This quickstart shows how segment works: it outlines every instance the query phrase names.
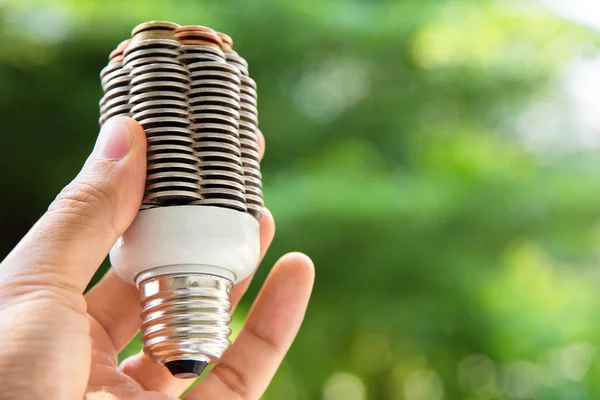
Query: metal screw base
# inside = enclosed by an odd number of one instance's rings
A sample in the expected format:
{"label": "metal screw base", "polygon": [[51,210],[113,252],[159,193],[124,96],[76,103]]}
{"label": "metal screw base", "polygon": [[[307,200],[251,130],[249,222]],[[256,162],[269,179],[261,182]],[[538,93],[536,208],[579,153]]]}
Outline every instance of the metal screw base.
{"label": "metal screw base", "polygon": [[231,332],[229,325],[231,318],[229,312],[231,308],[230,292],[233,285],[230,280],[213,275],[199,274],[175,274],[154,277],[138,283],[141,295],[142,313],[142,325],[144,352],[154,361],[164,365],[178,378],[192,378],[199,375],[207,364],[216,362],[230,345],[229,336]]}

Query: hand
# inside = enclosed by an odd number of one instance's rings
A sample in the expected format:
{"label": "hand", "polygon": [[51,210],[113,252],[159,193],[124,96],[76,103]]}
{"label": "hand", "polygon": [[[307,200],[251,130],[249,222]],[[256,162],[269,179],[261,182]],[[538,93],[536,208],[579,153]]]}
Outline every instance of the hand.
{"label": "hand", "polygon": [[[190,381],[173,378],[165,367],[155,364],[144,354],[133,355],[118,366],[117,355],[139,330],[140,322],[139,294],[135,287],[123,281],[111,269],[97,285],[84,295],[85,288],[115,241],[128,227],[137,213],[144,192],[146,139],[143,129],[133,119],[118,117],[105,123],[92,154],[77,178],[64,189],[37,223],[0,265],[0,399],[175,399],[186,389]],[[314,273],[312,262],[306,255],[292,253],[283,257],[275,264],[257,298],[237,339],[221,360],[184,399],[258,399],[267,387],[300,327],[312,288]],[[260,224],[261,256],[265,253],[274,235],[274,221],[268,210]],[[250,282],[250,278],[233,288],[232,303],[237,304]],[[261,134],[261,148],[264,152],[264,141]]]}

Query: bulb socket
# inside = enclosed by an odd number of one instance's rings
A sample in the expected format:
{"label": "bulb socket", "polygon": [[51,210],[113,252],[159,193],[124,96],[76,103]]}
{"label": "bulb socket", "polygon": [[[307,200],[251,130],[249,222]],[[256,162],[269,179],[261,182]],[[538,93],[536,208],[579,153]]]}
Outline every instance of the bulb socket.
{"label": "bulb socket", "polygon": [[230,280],[214,275],[187,273],[181,274],[163,275],[149,278],[137,283],[141,294],[142,314],[142,341],[145,353],[155,362],[167,366],[174,376],[182,378],[190,378],[198,375],[205,366],[218,361],[231,344],[229,337],[231,333],[229,326],[231,319],[230,313],[231,308],[230,295],[233,284]]}

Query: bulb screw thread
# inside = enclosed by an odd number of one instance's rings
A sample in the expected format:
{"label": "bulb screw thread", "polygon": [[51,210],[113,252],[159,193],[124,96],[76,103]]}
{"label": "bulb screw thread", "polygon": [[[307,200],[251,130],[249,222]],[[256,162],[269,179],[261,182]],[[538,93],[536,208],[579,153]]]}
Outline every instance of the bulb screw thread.
{"label": "bulb screw thread", "polygon": [[231,333],[229,326],[231,319],[229,312],[231,309],[230,294],[233,283],[228,279],[214,275],[189,273],[191,274],[181,274],[163,275],[150,278],[138,283],[141,295],[142,313],[142,340],[144,351],[154,362],[165,365],[176,378],[193,378],[198,376],[207,365],[218,361],[231,344],[229,337]]}

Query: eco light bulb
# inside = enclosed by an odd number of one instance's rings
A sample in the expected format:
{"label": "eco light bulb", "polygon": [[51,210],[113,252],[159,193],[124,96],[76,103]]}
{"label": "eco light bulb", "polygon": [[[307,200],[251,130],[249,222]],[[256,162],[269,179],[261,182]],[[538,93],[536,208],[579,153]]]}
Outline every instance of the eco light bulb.
{"label": "eco light bulb", "polygon": [[101,82],[105,93],[100,103],[100,125],[115,114],[131,116],[141,124],[147,134],[147,182],[142,207],[129,229],[116,243],[110,253],[111,264],[122,278],[137,285],[141,293],[143,349],[155,362],[163,364],[178,378],[197,377],[208,364],[216,362],[230,345],[230,293],[232,286],[249,276],[257,266],[259,255],[259,224],[263,208],[257,132],[256,85],[249,76],[247,62],[233,51],[231,38],[202,26],[181,26],[168,22],[146,22],[134,28],[131,38],[123,42],[110,55],[110,62],[101,72]]}

